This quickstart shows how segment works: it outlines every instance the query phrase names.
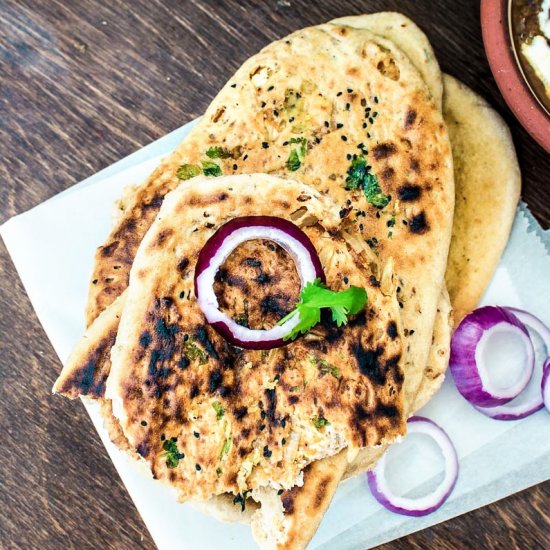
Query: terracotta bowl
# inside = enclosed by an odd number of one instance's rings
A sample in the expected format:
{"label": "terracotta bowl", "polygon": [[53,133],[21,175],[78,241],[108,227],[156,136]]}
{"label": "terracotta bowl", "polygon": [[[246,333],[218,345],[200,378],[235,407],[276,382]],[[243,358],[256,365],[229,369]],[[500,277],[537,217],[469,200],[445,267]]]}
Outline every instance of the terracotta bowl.
{"label": "terracotta bowl", "polygon": [[550,117],[534,95],[525,78],[515,55],[511,36],[509,16],[510,0],[481,0],[481,22],[483,39],[486,52],[491,69],[498,86],[508,105],[521,124],[544,149],[550,153]]}

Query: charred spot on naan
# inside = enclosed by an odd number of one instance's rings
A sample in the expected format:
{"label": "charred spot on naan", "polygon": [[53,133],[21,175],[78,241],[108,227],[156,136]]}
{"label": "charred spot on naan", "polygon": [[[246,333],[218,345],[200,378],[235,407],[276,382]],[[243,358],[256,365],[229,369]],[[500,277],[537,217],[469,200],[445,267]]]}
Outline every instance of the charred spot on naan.
{"label": "charred spot on naan", "polygon": [[94,398],[99,398],[103,397],[105,390],[105,385],[110,369],[110,352],[116,337],[116,328],[102,335],[101,339],[96,342],[96,346],[84,357],[79,358],[79,363],[78,368],[72,370],[56,384],[55,391],[67,397],[74,398],[81,396],[88,396]]}
{"label": "charred spot on naan", "polygon": [[222,265],[216,276],[214,288],[221,309],[238,323],[249,328],[258,329],[270,328],[294,308],[299,299],[300,281],[293,260],[279,245],[270,241],[249,241],[237,247]]}

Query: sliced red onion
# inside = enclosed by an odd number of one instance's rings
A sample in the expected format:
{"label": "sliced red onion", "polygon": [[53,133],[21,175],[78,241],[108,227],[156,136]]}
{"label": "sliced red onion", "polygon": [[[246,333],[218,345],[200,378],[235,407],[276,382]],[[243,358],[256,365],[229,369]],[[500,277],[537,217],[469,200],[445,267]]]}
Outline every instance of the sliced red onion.
{"label": "sliced red onion", "polygon": [[544,404],[541,389],[544,380],[543,367],[544,360],[547,358],[550,352],[550,331],[546,325],[539,319],[530,313],[514,308],[507,307],[506,309],[514,315],[527,327],[539,335],[544,344],[544,350],[539,358],[535,352],[535,368],[532,376],[526,388],[517,397],[506,404],[494,407],[476,407],[477,410],[494,419],[501,420],[518,420],[526,417],[543,408]]}
{"label": "sliced red onion", "polygon": [[550,378],[550,356],[545,362],[543,366],[543,375],[541,383],[542,394],[543,400],[544,405],[550,413],[550,382],[548,381]]}
{"label": "sliced red onion", "polygon": [[516,316],[505,308],[494,306],[485,306],[474,311],[464,318],[452,336],[451,345],[450,367],[457,389],[473,406],[492,407],[504,404],[515,398],[527,385],[532,375],[534,366],[534,349],[526,327]]}
{"label": "sliced red onion", "polygon": [[392,446],[387,450],[373,469],[367,472],[369,486],[373,495],[379,503],[393,512],[410,516],[424,516],[438,509],[447,499],[455,486],[458,476],[458,457],[452,442],[444,430],[428,418],[418,416],[408,419],[408,434],[418,433],[427,435],[432,438],[441,450],[445,464],[444,478],[434,491],[427,495],[419,498],[409,498],[397,495],[392,492],[385,477],[385,471],[388,453],[392,452]]}
{"label": "sliced red onion", "polygon": [[250,329],[238,324],[226,314],[220,311],[218,301],[213,288],[216,273],[222,264],[236,247],[244,242],[256,239],[267,239],[280,245],[291,257],[295,263],[302,287],[318,278],[325,282],[325,277],[321,263],[314,246],[304,232],[290,221],[281,218],[269,216],[248,216],[234,219],[221,226],[207,242],[200,252],[195,269],[195,292],[198,303],[208,322],[217,332],[234,345],[248,349],[270,349],[288,344],[283,339],[300,321],[299,315],[294,316],[282,325],[266,330]]}

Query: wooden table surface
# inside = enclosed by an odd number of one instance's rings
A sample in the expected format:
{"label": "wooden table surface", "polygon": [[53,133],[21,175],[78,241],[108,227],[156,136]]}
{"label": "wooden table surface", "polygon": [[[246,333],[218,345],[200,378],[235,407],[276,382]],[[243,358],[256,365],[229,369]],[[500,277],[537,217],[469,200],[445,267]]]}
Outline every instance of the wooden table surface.
{"label": "wooden table surface", "polygon": [[[524,176],[523,198],[545,228],[550,224],[550,157],[522,130],[505,105],[491,76],[482,45],[477,0],[315,1],[244,1],[208,2],[167,0],[100,1],[88,0],[0,0],[0,223],[41,202],[201,114],[220,87],[245,59],[269,42],[299,28],[349,14],[394,9],[411,16],[426,31],[433,44],[443,69],[466,82],[490,101],[511,125]],[[81,404],[50,395],[50,389],[61,366],[36,317],[3,244],[0,244],[0,417],[2,432],[0,448],[0,548],[15,549],[103,548],[110,549],[154,548],[153,542],[118,477]],[[548,482],[484,508],[383,546],[388,549],[544,548],[550,535],[550,486]]]}

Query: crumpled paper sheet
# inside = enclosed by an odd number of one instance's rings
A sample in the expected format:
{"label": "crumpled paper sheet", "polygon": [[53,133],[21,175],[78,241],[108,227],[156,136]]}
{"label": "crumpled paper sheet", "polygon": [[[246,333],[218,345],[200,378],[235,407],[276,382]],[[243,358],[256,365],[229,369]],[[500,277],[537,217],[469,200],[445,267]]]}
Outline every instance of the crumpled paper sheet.
{"label": "crumpled paper sheet", "polygon": [[[432,418],[446,430],[455,444],[460,460],[459,480],[452,494],[443,507],[429,516],[414,518],[394,514],[381,507],[370,494],[364,474],[341,485],[310,547],[314,549],[363,549],[372,547],[477,508],[550,478],[550,414],[543,409],[525,420],[509,422],[491,420],[477,412],[458,394],[449,375],[441,390],[419,414]],[[84,329],[83,313],[94,252],[108,234],[111,224],[112,204],[125,185],[142,182],[163,156],[171,151],[190,130],[192,122],[25,213],[11,219],[1,227],[0,231],[40,321],[61,361],[65,360]],[[249,528],[238,524],[224,524],[195,510],[189,505],[178,504],[172,490],[143,475],[142,471],[109,441],[96,405],[85,405],[110,456],[157,545],[161,550],[222,547],[226,550],[255,548]],[[550,325],[550,234],[542,230],[523,203],[518,209],[510,240],[494,278],[483,300],[484,304],[514,305],[530,310]],[[395,457],[390,463],[390,484],[405,494],[414,495],[436,483],[441,475],[437,453],[410,438],[394,449]],[[406,471],[391,467],[404,462],[409,465]],[[407,461],[399,461],[399,455],[407,455]]]}

